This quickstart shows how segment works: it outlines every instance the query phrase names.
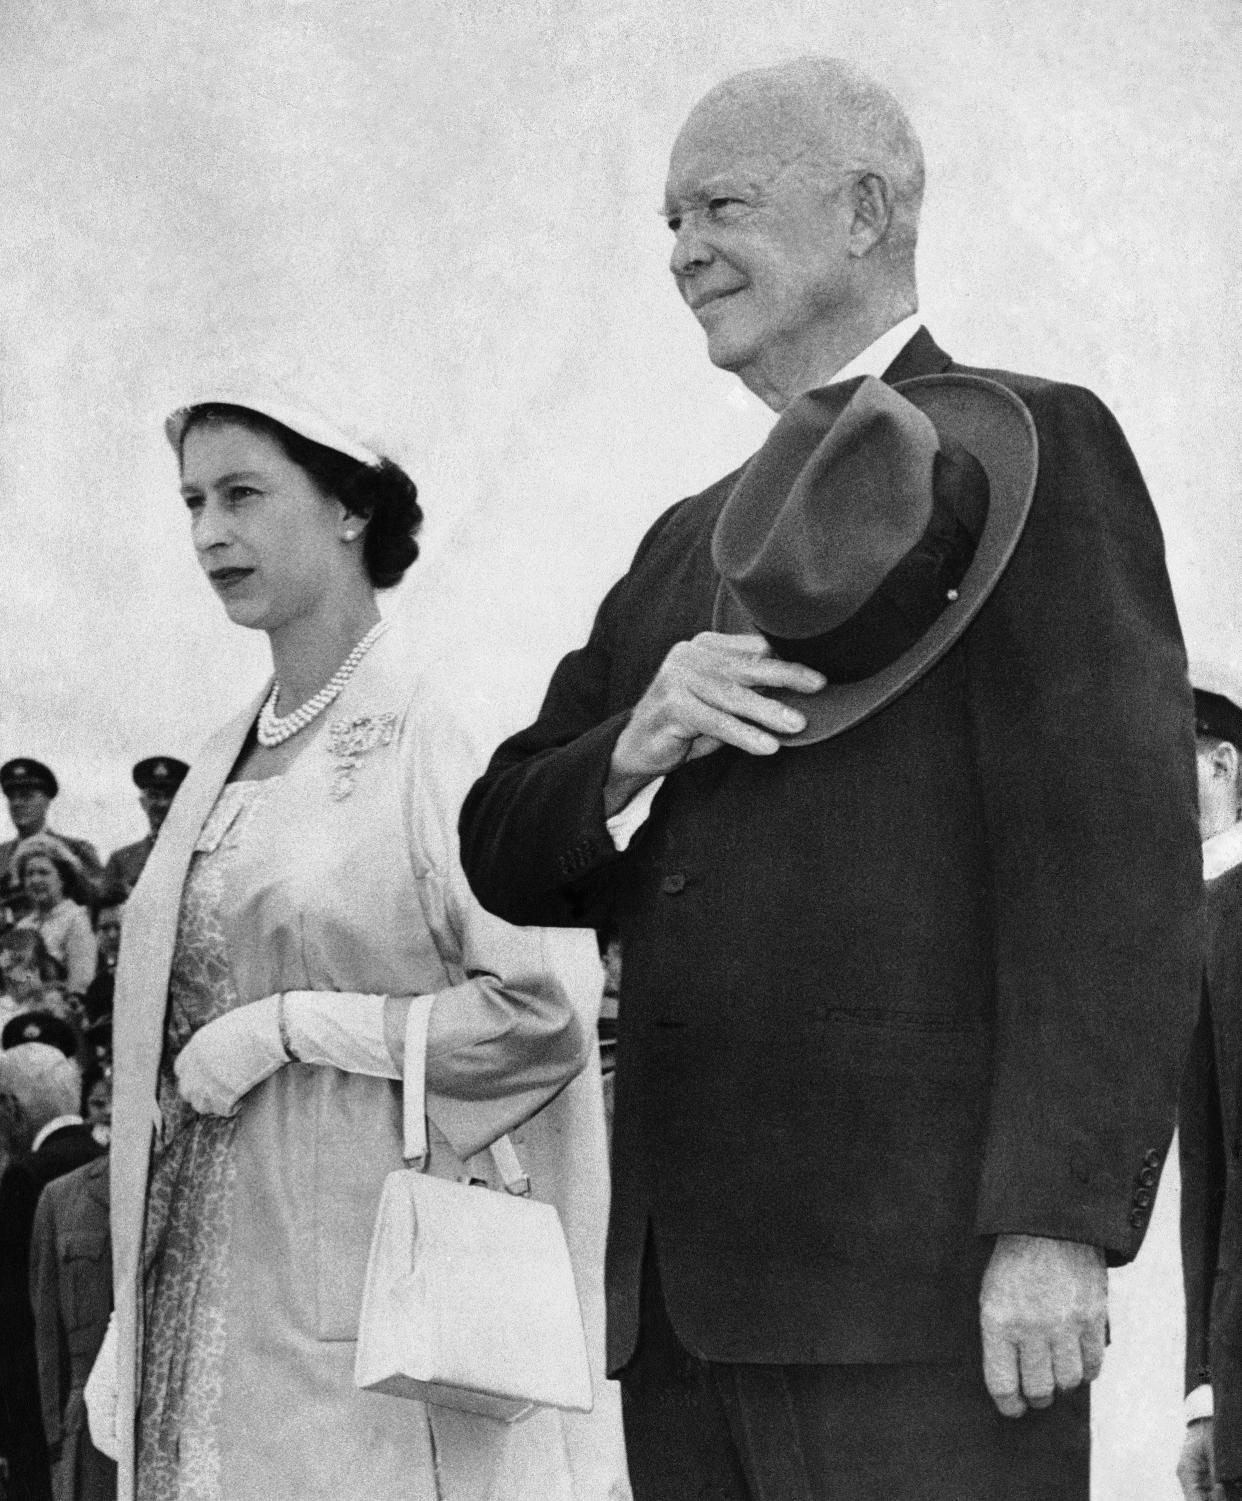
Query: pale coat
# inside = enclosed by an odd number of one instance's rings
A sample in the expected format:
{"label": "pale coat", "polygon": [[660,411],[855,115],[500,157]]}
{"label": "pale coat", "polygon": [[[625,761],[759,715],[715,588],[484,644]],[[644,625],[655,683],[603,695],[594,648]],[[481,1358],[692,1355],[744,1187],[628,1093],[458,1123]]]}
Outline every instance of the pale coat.
{"label": "pale coat", "polygon": [[[455,1501],[589,1501],[628,1497],[616,1390],[603,1379],[602,1252],[609,1190],[595,1028],[602,979],[591,936],[511,928],[481,911],[457,865],[457,807],[480,761],[444,709],[422,698],[394,633],[377,643],[256,816],[226,876],[222,912],[234,983],[243,1002],[288,989],[445,995],[463,1022],[461,1046],[429,1067],[429,1105],[433,1173],[457,1177],[466,1159],[508,1128],[538,1195],[557,1203],[570,1242],[595,1373],[595,1413],[579,1418],[544,1412],[512,1428],[436,1410],[429,1425],[422,1405],[353,1389],[354,1341],[368,1246],[382,1179],[401,1164],[399,1085],[321,1067],[289,1065],[245,1097],[238,1118],[222,1423],[223,1489],[228,1501],[424,1497]],[[117,976],[112,1174],[113,1238],[119,1342],[120,1501],[134,1494],[134,1414],[140,1385],[142,1227],[169,979],[182,886],[196,841],[255,719],[258,699],[207,744],[179,793],[129,905]],[[347,797],[331,796],[340,761],[329,749],[331,725],[392,714],[393,737],[358,754]],[[262,1355],[275,1342],[280,1362]]]}

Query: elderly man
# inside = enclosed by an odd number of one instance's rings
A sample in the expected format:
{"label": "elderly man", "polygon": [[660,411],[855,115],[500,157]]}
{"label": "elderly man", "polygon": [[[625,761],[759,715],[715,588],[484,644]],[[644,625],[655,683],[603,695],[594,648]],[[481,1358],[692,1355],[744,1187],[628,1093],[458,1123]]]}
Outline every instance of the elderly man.
{"label": "elderly man", "polygon": [[156,756],[142,759],[133,767],[132,778],[139,791],[139,802],[148,820],[149,832],[145,838],[115,850],[108,859],[100,885],[101,891],[113,905],[125,900],[136,885],[177,791],[190,769],[185,762],[171,756]]}
{"label": "elderly man", "polygon": [[1171,1132],[1177,1081],[1197,1002],[1200,886],[1190,693],[1158,524],[1131,453],[1110,414],[1089,392],[1002,371],[964,372],[918,324],[914,254],[923,177],[920,146],[898,102],[847,64],[807,59],[729,79],[695,106],[674,145],[665,193],[675,282],[706,334],[708,354],[782,415],[752,463],[664,514],[601,607],[588,643],[560,663],[535,724],[503,745],[462,809],[463,863],[482,903],[515,923],[588,924],[619,933],[623,954],[608,1262],[611,1368],[621,1377],[635,1496],[960,1501],[1087,1497],[1089,1382],[1103,1359],[1107,1267],[1137,1253]]}
{"label": "elderly man", "polygon": [[1236,1175],[1226,1166],[1242,1138],[1242,1104],[1237,1083],[1242,1076],[1242,683],[1224,667],[1204,664],[1195,674],[1196,742],[1207,927],[1201,1014],[1182,1093],[1180,1144],[1182,1175],[1181,1228],[1186,1307],[1187,1434],[1178,1473],[1187,1501],[1242,1498],[1242,1309],[1231,1266],[1242,1220],[1242,1200]]}

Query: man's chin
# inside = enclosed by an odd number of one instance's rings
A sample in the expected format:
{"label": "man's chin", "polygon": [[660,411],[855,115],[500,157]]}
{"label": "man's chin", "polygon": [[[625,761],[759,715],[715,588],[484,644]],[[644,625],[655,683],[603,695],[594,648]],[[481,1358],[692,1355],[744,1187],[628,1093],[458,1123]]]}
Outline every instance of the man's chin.
{"label": "man's chin", "polygon": [[719,328],[706,332],[708,357],[714,366],[735,374],[753,361],[755,351],[750,341],[740,338],[735,334],[731,336],[726,330]]}

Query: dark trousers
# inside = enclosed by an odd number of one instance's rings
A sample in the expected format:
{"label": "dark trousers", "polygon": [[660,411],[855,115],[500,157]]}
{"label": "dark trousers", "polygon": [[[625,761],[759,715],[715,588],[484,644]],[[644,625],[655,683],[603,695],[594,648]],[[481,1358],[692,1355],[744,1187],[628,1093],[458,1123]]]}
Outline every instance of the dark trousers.
{"label": "dark trousers", "polygon": [[643,1276],[641,1340],[632,1362],[620,1375],[629,1466],[635,1501],[1089,1501],[1089,1389],[1058,1397],[1050,1409],[1007,1420],[996,1411],[983,1385],[980,1365],[775,1366],[715,1363],[692,1355],[678,1341],[665,1310],[654,1252],[649,1248]]}

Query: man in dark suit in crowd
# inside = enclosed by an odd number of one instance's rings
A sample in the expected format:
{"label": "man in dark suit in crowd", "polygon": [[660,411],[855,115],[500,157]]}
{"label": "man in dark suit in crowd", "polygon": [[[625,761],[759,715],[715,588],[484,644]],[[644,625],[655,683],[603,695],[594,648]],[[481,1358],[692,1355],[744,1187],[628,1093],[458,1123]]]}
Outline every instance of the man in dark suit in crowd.
{"label": "man in dark suit in crowd", "polygon": [[108,1163],[104,1156],[50,1183],[40,1196],[34,1220],[31,1251],[31,1300],[34,1312],[39,1384],[55,1501],[114,1501],[117,1483],[116,1464],[96,1450],[89,1437],[83,1391],[105,1333],[112,1305]]}
{"label": "man in dark suit in crowd", "polygon": [[139,878],[176,793],[189,770],[185,762],[170,756],[156,756],[141,760],[133,767],[132,778],[139,791],[139,801],[148,820],[150,833],[142,839],[118,849],[110,856],[104,870],[100,888],[104,895],[124,900],[131,893]]}
{"label": "man in dark suit in crowd", "polygon": [[0,1458],[8,1464],[11,1493],[25,1501],[41,1501],[50,1496],[50,1474],[40,1414],[32,1312],[29,1294],[29,1248],[39,1192],[55,1179],[100,1155],[102,1149],[93,1141],[79,1114],[81,1074],[76,1064],[49,1042],[29,1041],[0,1051]]}
{"label": "man in dark suit in crowd", "polygon": [[98,853],[89,841],[53,832],[47,828],[48,809],[59,791],[58,781],[49,767],[31,758],[23,757],[10,760],[0,767],[0,790],[4,794],[17,837],[0,843],[0,900],[21,907],[23,898],[11,869],[13,856],[22,840],[42,833],[66,846],[81,866],[83,879],[90,895],[97,891],[102,871]]}
{"label": "man in dark suit in crowd", "polygon": [[[588,925],[619,934],[623,954],[608,1260],[610,1366],[621,1381],[635,1497],[949,1501],[1087,1497],[1088,1389],[1104,1354],[1106,1266],[1138,1252],[1165,1152],[1197,996],[1200,886],[1190,694],[1156,515],[1117,423],[1090,392],[1003,371],[964,373],[918,324],[914,256],[924,171],[919,143],[893,96],[843,63],[806,59],[728,80],[696,105],[674,145],[666,189],[674,279],[707,336],[708,355],[783,415],[753,464],[666,512],[600,608],[590,640],[557,668],[536,723],[501,746],[461,814],[463,864],[483,905],[515,923]],[[1028,514],[990,565],[992,590],[965,627],[951,624],[998,507],[1012,512],[1014,466],[994,463],[995,443],[1016,409],[1030,411],[1039,467]],[[924,488],[888,485],[876,432],[892,427],[894,473],[926,438],[923,407],[959,400],[978,420],[923,463]],[[891,505],[920,498],[933,511],[922,539],[878,572]],[[935,617],[910,636],[902,605],[947,567]],[[858,564],[828,588],[838,557],[806,540],[831,529]],[[814,621],[783,619],[773,568]],[[859,515],[858,538],[839,532],[839,500]]]}
{"label": "man in dark suit in crowd", "polygon": [[1242,685],[1220,667],[1204,667],[1195,674],[1196,740],[1207,928],[1201,1011],[1183,1087],[1179,1139],[1182,1176],[1181,1224],[1187,1331],[1186,1345],[1187,1433],[1178,1472],[1187,1501],[1242,1500],[1242,1322],[1242,1305],[1234,1269],[1242,1220],[1242,1194],[1229,1164],[1242,1150],[1242,823]]}

